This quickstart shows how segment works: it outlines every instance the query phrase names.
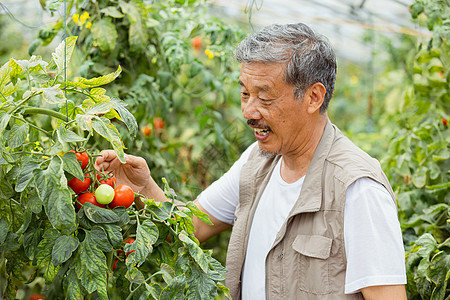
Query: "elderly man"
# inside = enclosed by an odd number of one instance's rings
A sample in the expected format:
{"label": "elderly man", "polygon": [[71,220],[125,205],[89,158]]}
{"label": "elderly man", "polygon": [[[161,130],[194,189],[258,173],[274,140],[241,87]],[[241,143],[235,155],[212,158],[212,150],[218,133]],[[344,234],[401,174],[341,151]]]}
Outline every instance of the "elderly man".
{"label": "elderly man", "polygon": [[[395,199],[391,187],[378,162],[353,144],[329,121],[326,110],[333,93],[336,74],[336,61],[334,52],[325,39],[317,35],[305,24],[271,25],[244,39],[236,49],[236,58],[242,64],[239,80],[241,87],[241,106],[244,117],[253,129],[257,141],[248,148],[230,170],[199,195],[195,202],[199,208],[208,214],[214,225],[208,225],[194,218],[197,239],[203,241],[233,226],[227,257],[227,283],[233,299],[406,299],[405,288],[406,279],[404,261],[404,252]],[[97,167],[114,171],[119,182],[127,183],[147,197],[166,202],[164,194],[151,177],[148,167],[142,158],[127,156],[125,165],[119,162],[114,152],[109,150],[97,159]]]}

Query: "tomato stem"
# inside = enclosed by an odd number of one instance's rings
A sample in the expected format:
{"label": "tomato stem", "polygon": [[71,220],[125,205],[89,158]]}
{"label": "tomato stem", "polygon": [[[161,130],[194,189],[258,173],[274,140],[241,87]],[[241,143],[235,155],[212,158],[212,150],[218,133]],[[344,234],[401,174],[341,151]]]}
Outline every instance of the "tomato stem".
{"label": "tomato stem", "polygon": [[56,111],[50,109],[42,108],[28,108],[24,110],[23,114],[41,114],[51,116],[59,119],[66,122],[73,121],[65,115]]}

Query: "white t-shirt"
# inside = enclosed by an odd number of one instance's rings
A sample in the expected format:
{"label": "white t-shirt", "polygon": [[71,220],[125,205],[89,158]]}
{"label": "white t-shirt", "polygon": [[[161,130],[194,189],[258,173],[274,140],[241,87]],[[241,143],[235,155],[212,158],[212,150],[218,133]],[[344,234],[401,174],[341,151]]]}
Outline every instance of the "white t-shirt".
{"label": "white t-shirt", "polygon": [[[345,294],[355,293],[368,286],[402,284],[406,284],[405,257],[400,226],[397,216],[397,208],[388,191],[380,184],[368,178],[361,178],[355,182],[347,189],[344,213],[344,237],[347,265],[345,284]],[[280,177],[280,159],[262,195],[253,220],[242,277],[242,299],[265,299],[265,259],[275,239],[277,233],[298,198],[304,177],[293,183],[288,184]],[[220,221],[233,224],[235,216],[234,212],[239,200],[239,179],[242,166],[247,162],[252,149],[258,145],[254,143],[248,148],[227,172],[199,195],[198,199],[203,208]]]}

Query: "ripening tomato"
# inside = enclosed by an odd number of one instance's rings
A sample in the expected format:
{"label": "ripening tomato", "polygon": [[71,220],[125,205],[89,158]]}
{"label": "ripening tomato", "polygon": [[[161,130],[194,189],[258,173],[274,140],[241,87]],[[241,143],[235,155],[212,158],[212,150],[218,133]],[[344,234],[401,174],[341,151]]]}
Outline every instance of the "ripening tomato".
{"label": "ripening tomato", "polygon": [[115,259],[115,262],[113,263],[112,270],[115,271],[117,267],[118,259]]}
{"label": "ripening tomato", "polygon": [[162,118],[158,117],[156,119],[155,117],[153,121],[155,130],[159,130],[163,129],[165,124]]}
{"label": "ripening tomato", "polygon": [[192,45],[195,50],[199,50],[202,46],[202,37],[200,36],[195,36],[192,40]]}
{"label": "ripening tomato", "polygon": [[[127,238],[125,241],[125,243],[131,244],[136,241],[135,240],[134,238]],[[136,251],[134,250],[133,250],[131,251],[126,253],[126,257],[127,256],[131,253]]]}
{"label": "ripening tomato", "polygon": [[82,181],[75,177],[67,182],[68,186],[77,194],[80,194],[86,191],[89,187],[91,183],[91,180],[88,174],[86,174],[85,177],[84,181]]}
{"label": "ripening tomato", "polygon": [[442,124],[445,126],[449,125],[448,124],[448,120],[446,118],[442,118]]}
{"label": "ripening tomato", "polygon": [[89,161],[89,157],[87,153],[88,152],[76,152],[75,150],[71,150],[68,152],[72,152],[76,154],[77,160],[81,162],[81,168],[84,169],[87,165]]}
{"label": "ripening tomato", "polygon": [[146,125],[142,127],[141,131],[144,136],[150,136],[152,132],[152,127],[150,125]]}
{"label": "ripening tomato", "polygon": [[110,203],[113,200],[114,196],[114,188],[107,184],[100,184],[95,191],[95,196],[98,202],[98,203],[103,204],[105,205]]}
{"label": "ripening tomato", "polygon": [[114,188],[116,184],[116,179],[114,175],[107,173],[109,174],[97,174],[97,180],[98,180],[100,184],[107,184]]}
{"label": "ripening tomato", "polygon": [[42,295],[38,294],[33,294],[31,295],[30,296],[29,300],[38,300],[42,299],[42,300],[46,298]]}
{"label": "ripening tomato", "polygon": [[99,207],[105,208],[105,205],[98,203],[94,194],[95,193],[82,193],[84,194],[80,194],[77,199],[77,208],[80,209],[84,203],[89,202]]}
{"label": "ripening tomato", "polygon": [[115,195],[114,198],[111,203],[108,204],[109,208],[115,208],[113,207],[123,206],[127,208],[131,206],[134,201],[134,193],[130,186],[123,184],[119,184],[114,190]]}

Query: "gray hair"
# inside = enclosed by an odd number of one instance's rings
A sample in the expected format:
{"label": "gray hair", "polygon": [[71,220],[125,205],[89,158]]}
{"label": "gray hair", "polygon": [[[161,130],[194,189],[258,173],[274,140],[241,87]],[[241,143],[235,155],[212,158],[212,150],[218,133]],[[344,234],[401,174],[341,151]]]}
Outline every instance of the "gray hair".
{"label": "gray hair", "polygon": [[336,76],[336,58],[334,52],[326,38],[313,32],[307,25],[301,23],[281,25],[277,24],[266,26],[260,31],[250,35],[239,44],[235,51],[235,56],[238,61],[242,63],[260,62],[271,63],[275,62],[280,63],[285,63],[286,66],[284,78],[285,82],[294,86],[294,94],[297,99],[302,99],[307,89],[315,83],[320,82],[326,87],[326,93],[320,111],[325,112],[333,93]]}

